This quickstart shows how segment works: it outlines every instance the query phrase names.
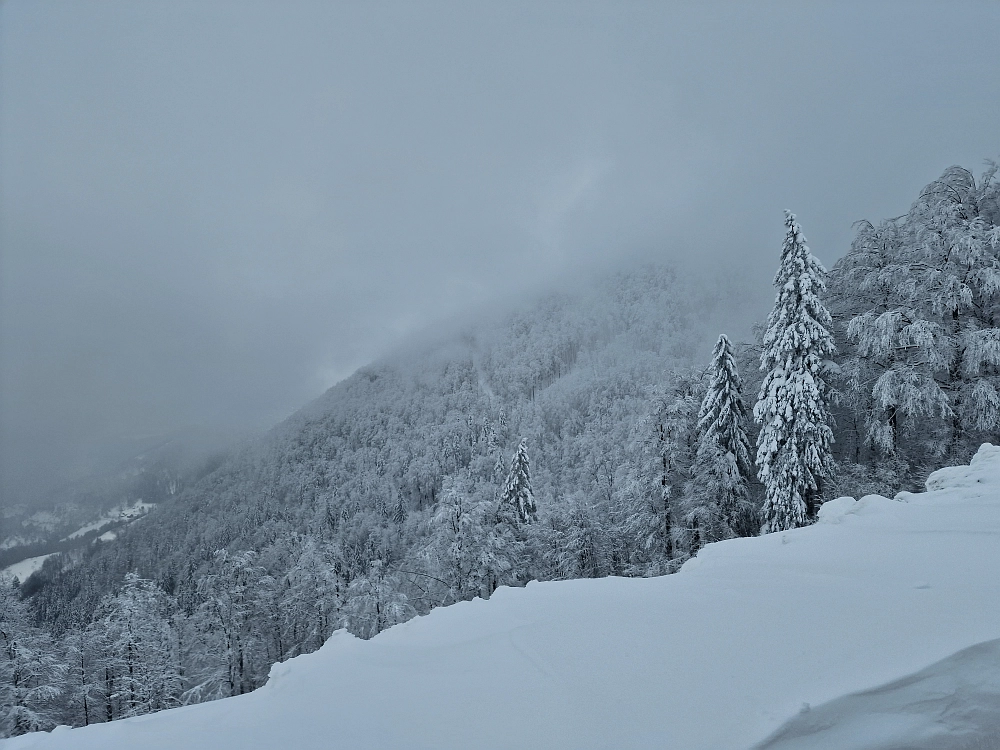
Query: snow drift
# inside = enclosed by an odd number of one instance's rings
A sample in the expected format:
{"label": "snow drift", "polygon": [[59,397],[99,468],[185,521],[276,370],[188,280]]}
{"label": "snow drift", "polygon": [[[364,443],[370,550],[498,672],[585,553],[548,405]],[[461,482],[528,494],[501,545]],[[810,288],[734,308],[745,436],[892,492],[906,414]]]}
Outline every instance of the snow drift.
{"label": "snow drift", "polygon": [[1000,640],[994,640],[965,649],[915,674],[874,689],[836,699],[825,705],[800,714],[767,741],[757,746],[757,750],[775,750],[805,748],[812,750],[836,750],[859,747],[884,750],[989,750],[1000,748]]}
{"label": "snow drift", "polygon": [[204,748],[665,748],[719,750],[730,748],[823,748],[959,747],[977,732],[1000,726],[994,695],[1000,693],[998,669],[1000,621],[1000,448],[984,445],[969,466],[944,469],[928,478],[928,493],[839,499],[824,506],[816,526],[710,545],[676,575],[652,579],[608,579],[532,584],[523,589],[500,589],[490,601],[477,600],[439,609],[363,642],[340,630],[319,651],[273,667],[268,685],[248,695],[75,730],[63,729],[8,740],[4,750],[88,750]]}

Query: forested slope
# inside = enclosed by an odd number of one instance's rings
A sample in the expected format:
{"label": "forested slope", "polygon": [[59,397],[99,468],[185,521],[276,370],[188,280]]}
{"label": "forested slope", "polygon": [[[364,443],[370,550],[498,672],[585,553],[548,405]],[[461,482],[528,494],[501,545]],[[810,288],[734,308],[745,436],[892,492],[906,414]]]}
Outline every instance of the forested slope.
{"label": "forested slope", "polygon": [[[661,475],[654,466],[662,452],[662,429],[677,398],[697,412],[698,386],[711,325],[731,314],[742,293],[649,264],[574,292],[546,296],[513,314],[485,320],[362,369],[279,426],[258,443],[244,447],[198,485],[161,506],[111,544],[97,545],[81,563],[38,582],[31,600],[37,620],[58,638],[78,636],[93,655],[93,675],[81,677],[81,683],[96,681],[107,648],[104,619],[115,616],[115,603],[104,598],[131,572],[156,584],[143,604],[175,645],[178,673],[167,693],[141,706],[105,700],[94,712],[100,721],[181,701],[245,692],[261,685],[272,663],[318,647],[343,622],[363,637],[438,605],[489,593],[500,585],[539,579],[663,573],[684,560],[665,557],[660,521]],[[539,512],[529,531],[496,522],[497,504],[512,456],[523,439],[530,462],[530,486]]]}
{"label": "forested slope", "polygon": [[[760,340],[734,347],[718,333],[747,323],[744,303],[755,294],[739,285],[651,264],[518,306],[517,311],[481,319],[362,369],[123,532],[114,543],[93,545],[74,565],[50,565],[33,578],[28,599],[6,589],[0,620],[14,622],[19,644],[2,664],[19,714],[2,729],[15,734],[52,725],[102,722],[252,690],[262,685],[272,664],[318,648],[340,626],[364,638],[434,608],[538,580],[656,575],[674,572],[708,542],[811,523],[825,499],[915,488],[929,467],[967,462],[978,444],[1000,437],[1000,191],[992,168],[980,179],[956,166],[926,187],[906,215],[878,225],[861,223],[853,248],[826,275],[789,214],[774,311]],[[767,375],[759,417],[768,424],[754,468],[750,456],[756,430],[745,417]],[[795,464],[800,439],[812,469]],[[752,472],[768,476],[767,501]],[[787,397],[816,407],[797,410]]]}
{"label": "forested slope", "polygon": [[824,507],[816,525],[748,539],[734,539],[707,546],[676,575],[644,579],[613,578],[541,583],[499,590],[494,597],[442,608],[364,641],[338,631],[320,651],[274,667],[267,687],[247,695],[99,726],[14,738],[10,750],[145,750],[271,748],[377,750],[390,747],[477,749],[682,748],[686,750],[745,750],[752,745],[777,750],[962,750],[990,746],[990,731],[1000,726],[998,652],[1000,625],[1000,449],[985,445],[970,465],[933,473],[925,493],[838,499]]}

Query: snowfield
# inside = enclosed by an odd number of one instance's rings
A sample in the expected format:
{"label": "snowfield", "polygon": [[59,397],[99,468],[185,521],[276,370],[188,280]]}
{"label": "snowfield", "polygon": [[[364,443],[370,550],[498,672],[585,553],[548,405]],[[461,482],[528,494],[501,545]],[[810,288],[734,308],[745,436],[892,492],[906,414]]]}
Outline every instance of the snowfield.
{"label": "snowfield", "polygon": [[106,526],[122,522],[129,522],[143,516],[151,509],[155,507],[155,503],[149,503],[139,500],[130,505],[120,507],[69,534],[63,541],[76,539],[92,531],[99,530]]}
{"label": "snowfield", "polygon": [[372,748],[662,748],[718,750],[756,747],[789,750],[988,747],[1000,725],[1000,642],[1000,602],[1000,449],[984,445],[969,466],[944,469],[930,476],[928,493],[836,500],[824,506],[819,524],[798,530],[710,545],[676,575],[652,579],[607,579],[531,584],[523,589],[500,589],[491,600],[459,603],[390,629],[367,643],[338,631],[319,652],[274,666],[268,685],[253,694],[112,723],[9,739],[3,749],[100,750],[202,748]]}
{"label": "snowfield", "polygon": [[0,570],[0,579],[7,580],[16,578],[23,583],[34,573],[42,568],[44,561],[56,553],[53,553],[29,558]]}

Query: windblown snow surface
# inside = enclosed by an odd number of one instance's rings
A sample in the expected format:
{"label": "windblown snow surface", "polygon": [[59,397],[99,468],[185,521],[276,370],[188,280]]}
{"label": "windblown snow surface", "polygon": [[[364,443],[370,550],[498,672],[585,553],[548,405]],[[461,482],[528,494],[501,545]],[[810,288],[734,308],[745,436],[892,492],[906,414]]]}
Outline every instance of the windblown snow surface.
{"label": "windblown snow surface", "polygon": [[835,500],[822,507],[820,522],[804,529],[709,545],[677,574],[654,579],[610,579],[531,584],[523,589],[500,589],[491,600],[459,603],[393,628],[366,642],[338,631],[319,652],[275,666],[267,686],[248,695],[75,730],[64,729],[9,740],[5,749],[124,750],[328,748],[664,748],[682,750],[745,748],[836,750],[1000,748],[1000,449],[986,445],[968,466],[943,469],[930,476],[927,493]]}

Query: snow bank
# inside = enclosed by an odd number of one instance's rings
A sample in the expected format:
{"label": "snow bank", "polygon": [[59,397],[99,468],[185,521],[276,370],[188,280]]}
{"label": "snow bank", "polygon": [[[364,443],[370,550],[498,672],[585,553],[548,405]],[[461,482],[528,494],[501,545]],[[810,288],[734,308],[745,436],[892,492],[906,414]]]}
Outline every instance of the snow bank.
{"label": "snow bank", "polygon": [[804,711],[767,741],[758,746],[756,750],[862,750],[970,750],[1000,747],[1000,639],[968,648],[915,674],[875,689],[843,697],[817,708]]}
{"label": "snow bank", "polygon": [[[609,579],[533,584],[524,589],[501,589],[491,600],[460,603],[393,628],[366,643],[338,631],[320,651],[275,667],[268,685],[254,694],[124,721],[9,740],[3,750],[99,750],[201,748],[457,748],[676,748],[683,750],[746,748],[772,735],[772,748],[864,748],[906,746],[894,737],[911,737],[922,716],[902,682],[881,689],[879,706],[866,710],[864,700],[841,697],[876,688],[940,662],[916,682],[932,693],[952,695],[968,676],[948,665],[969,663],[961,651],[1000,636],[1000,450],[985,445],[970,466],[941,470],[928,479],[928,493],[835,501],[812,527],[711,545],[676,575],[646,580]],[[831,745],[820,745],[803,719],[811,713],[840,722],[854,721],[853,729]]]}
{"label": "snow bank", "polygon": [[978,485],[989,484],[996,481],[996,468],[1000,459],[1000,447],[984,444],[973,458],[968,466],[957,466],[940,469],[930,474],[925,484],[928,492],[932,492],[947,489],[957,490],[962,489],[976,490]]}
{"label": "snow bank", "polygon": [[849,497],[840,497],[823,504],[818,513],[818,523],[841,523],[849,516],[859,514],[862,510],[869,514],[878,507],[892,508],[892,503],[901,501],[899,497],[895,500],[891,500],[879,495],[866,495],[859,500]]}

